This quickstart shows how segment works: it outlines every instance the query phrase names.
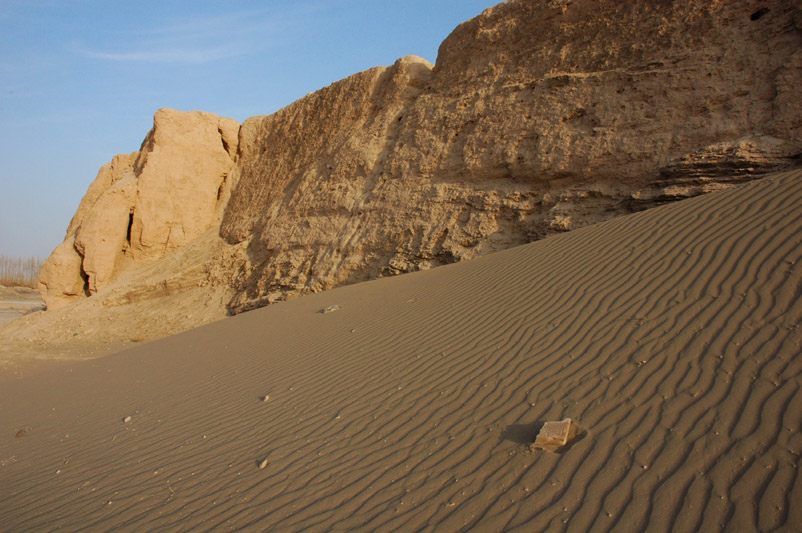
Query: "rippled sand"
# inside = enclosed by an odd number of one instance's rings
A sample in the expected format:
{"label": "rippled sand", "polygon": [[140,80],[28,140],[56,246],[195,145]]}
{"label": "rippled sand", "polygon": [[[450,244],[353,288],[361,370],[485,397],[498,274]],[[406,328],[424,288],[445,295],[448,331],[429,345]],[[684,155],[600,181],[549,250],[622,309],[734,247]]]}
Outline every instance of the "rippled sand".
{"label": "rippled sand", "polygon": [[[347,287],[271,306],[104,358],[54,367],[0,385],[0,525],[9,531],[87,528],[91,530],[213,530],[326,531],[334,530],[617,531],[802,529],[802,478],[799,471],[802,430],[802,172],[793,172],[614,220],[468,262]],[[582,431],[561,454],[528,448],[544,420],[576,419]]]}

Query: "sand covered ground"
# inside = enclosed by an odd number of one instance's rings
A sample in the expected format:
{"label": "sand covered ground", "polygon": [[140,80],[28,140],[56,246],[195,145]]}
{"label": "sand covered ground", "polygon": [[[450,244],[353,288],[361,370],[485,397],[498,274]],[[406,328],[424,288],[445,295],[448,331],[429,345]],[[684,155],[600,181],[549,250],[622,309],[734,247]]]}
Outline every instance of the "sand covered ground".
{"label": "sand covered ground", "polygon": [[[224,298],[220,289],[197,285],[193,273],[202,268],[205,257],[218,251],[219,238],[210,231],[187,247],[196,251],[186,250],[181,258],[173,258],[158,265],[142,265],[137,273],[138,291],[113,286],[104,294],[78,301],[70,305],[41,312],[32,312],[13,321],[0,324],[0,378],[20,376],[30,372],[32,367],[57,361],[87,360],[105,356],[134,346],[224,318],[226,314],[225,306],[220,303]],[[177,272],[171,282],[178,288],[165,287],[164,276],[153,282],[154,272],[160,268]],[[42,303],[36,292],[37,306]]]}
{"label": "sand covered ground", "polygon": [[0,325],[32,312],[44,309],[44,304],[39,295],[38,291],[25,287],[7,287],[0,284]]}
{"label": "sand covered ground", "polygon": [[[2,530],[228,530],[311,531],[352,530],[598,531],[802,530],[802,477],[799,472],[802,420],[802,172],[793,172],[613,220],[464,263],[341,288],[260,309],[103,358],[4,376],[0,388],[0,522]],[[528,449],[543,421],[574,418],[582,428],[577,440],[560,454]]]}

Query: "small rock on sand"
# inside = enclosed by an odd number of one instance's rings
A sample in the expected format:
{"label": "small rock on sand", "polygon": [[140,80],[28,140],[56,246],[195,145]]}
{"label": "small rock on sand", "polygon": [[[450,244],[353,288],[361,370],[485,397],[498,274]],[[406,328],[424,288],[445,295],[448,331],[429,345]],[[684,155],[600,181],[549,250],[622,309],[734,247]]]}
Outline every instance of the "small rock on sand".
{"label": "small rock on sand", "polygon": [[577,424],[569,417],[561,421],[549,421],[544,423],[531,447],[554,452],[567,445],[576,437],[578,430]]}
{"label": "small rock on sand", "polygon": [[132,419],[133,418],[129,415],[130,416],[125,416],[122,421],[124,422],[122,423],[127,423],[131,421]]}

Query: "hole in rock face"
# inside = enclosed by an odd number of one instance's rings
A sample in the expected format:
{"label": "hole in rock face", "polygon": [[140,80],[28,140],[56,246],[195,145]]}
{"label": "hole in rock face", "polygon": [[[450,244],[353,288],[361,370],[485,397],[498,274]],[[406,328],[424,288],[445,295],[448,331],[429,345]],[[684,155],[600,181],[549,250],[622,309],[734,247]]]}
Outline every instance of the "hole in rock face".
{"label": "hole in rock face", "polygon": [[231,152],[230,147],[225,138],[222,127],[218,127],[218,133],[219,133],[223,149],[227,153],[231,156]]}
{"label": "hole in rock face", "polygon": [[80,276],[83,282],[83,290],[84,296],[89,297],[91,296],[91,292],[89,286],[89,275],[85,271],[82,264],[80,271]]}
{"label": "hole in rock face", "polygon": [[758,10],[751,14],[750,19],[752,21],[756,21],[769,12],[769,9],[764,7]]}
{"label": "hole in rock face", "polygon": [[129,220],[128,224],[127,231],[126,239],[129,244],[131,243],[131,237],[133,221],[133,212],[132,212],[130,213],[129,214]]}

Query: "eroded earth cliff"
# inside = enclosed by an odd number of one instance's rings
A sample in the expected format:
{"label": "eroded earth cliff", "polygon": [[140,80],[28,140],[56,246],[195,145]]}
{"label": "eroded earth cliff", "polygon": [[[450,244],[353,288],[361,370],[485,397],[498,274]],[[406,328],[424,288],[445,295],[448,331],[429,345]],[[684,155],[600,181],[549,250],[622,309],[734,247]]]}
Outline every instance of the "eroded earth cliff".
{"label": "eroded earth cliff", "polygon": [[[46,321],[74,322],[78,333],[82,316],[128,317],[114,338],[157,336],[301,294],[467,259],[667,202],[726,187],[774,171],[799,166],[802,149],[802,2],[784,0],[688,1],[509,0],[458,26],[440,47],[435,66],[414,56],[351,76],[307,96],[273,114],[249,118],[242,124],[206,113],[159,110],[140,151],[118,156],[103,167],[78,208],[63,244],[56,249],[43,270],[40,287],[52,318],[30,317],[7,335],[27,335]],[[142,318],[166,297],[180,313],[162,312],[151,334]],[[73,311],[54,317],[52,310],[67,304]]]}

